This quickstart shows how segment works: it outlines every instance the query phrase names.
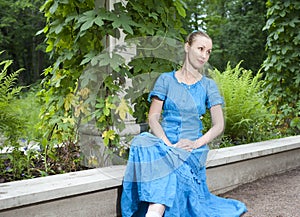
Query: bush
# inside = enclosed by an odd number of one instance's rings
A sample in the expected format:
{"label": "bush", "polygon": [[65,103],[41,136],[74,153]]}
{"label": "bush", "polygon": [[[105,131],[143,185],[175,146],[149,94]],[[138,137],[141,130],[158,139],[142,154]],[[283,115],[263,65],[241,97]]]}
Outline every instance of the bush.
{"label": "bush", "polygon": [[[15,87],[15,84],[21,71],[21,70],[16,71],[8,75],[8,69],[11,65],[13,61],[11,60],[5,60],[0,63],[2,67],[0,74],[0,135],[4,137],[4,144],[0,144],[0,151],[4,149],[11,154],[2,155],[1,153],[0,158],[0,171],[1,177],[4,177],[7,173],[11,173],[12,175],[17,177],[21,172],[19,169],[25,165],[23,161],[19,159],[20,159],[19,152],[20,147],[18,141],[22,133],[25,119],[21,116],[19,116],[15,106],[12,103],[20,93],[22,87]],[[4,52],[0,52],[1,55]],[[8,165],[7,162],[11,162]],[[20,161],[17,163],[18,160]]]}
{"label": "bush", "polygon": [[[273,117],[268,110],[268,108],[264,105],[265,101],[263,96],[263,92],[262,88],[263,82],[261,79],[262,74],[259,72],[253,77],[251,70],[247,70],[240,67],[241,62],[234,67],[236,68],[231,68],[230,63],[227,64],[226,70],[222,73],[216,69],[210,71],[211,76],[217,83],[225,101],[224,111],[225,115],[225,123],[226,125],[223,140],[225,144],[231,143],[236,144],[240,144],[261,141],[276,137],[276,131],[271,124]],[[205,122],[209,122],[207,116]]]}
{"label": "bush", "polygon": [[300,63],[299,65],[300,55],[299,43],[300,45],[299,27],[300,1],[274,1],[268,0],[266,2],[267,10],[267,21],[265,27],[262,29],[268,32],[268,36],[266,44],[267,59],[263,62],[263,68],[265,72],[265,77],[266,83],[265,87],[268,99],[268,104],[273,107],[272,112],[277,115],[274,123],[280,131],[283,138],[285,136],[300,135],[300,96],[299,92],[300,86]]}
{"label": "bush", "polygon": [[[15,139],[18,137],[18,133],[22,128],[23,119],[17,115],[15,107],[11,105],[11,103],[21,91],[22,87],[14,87],[21,70],[19,70],[8,75],[7,71],[9,67],[13,61],[9,60],[5,60],[0,63],[0,67],[1,65],[3,67],[0,73],[0,129],[0,133],[5,134],[3,135],[11,139]],[[1,55],[4,52],[0,52]]]}
{"label": "bush", "polygon": [[12,60],[6,60],[0,63],[2,70],[0,74],[0,135],[3,144],[0,144],[0,182],[6,182],[37,177],[42,176],[67,172],[83,169],[80,164],[81,159],[79,146],[75,143],[69,142],[58,144],[54,147],[48,145],[50,144],[41,145],[41,141],[48,141],[43,136],[43,129],[39,129],[38,127],[41,104],[38,100],[37,94],[40,90],[40,85],[33,85],[29,90],[20,92],[23,87],[15,87],[19,74],[23,70],[19,70],[8,75],[7,70],[12,63]]}

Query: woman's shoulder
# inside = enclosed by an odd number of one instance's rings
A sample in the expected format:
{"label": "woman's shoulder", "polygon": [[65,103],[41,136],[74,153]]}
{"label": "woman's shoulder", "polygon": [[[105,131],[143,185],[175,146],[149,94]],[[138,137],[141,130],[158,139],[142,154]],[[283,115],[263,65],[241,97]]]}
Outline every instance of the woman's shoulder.
{"label": "woman's shoulder", "polygon": [[171,72],[165,72],[161,73],[159,77],[161,77],[165,79],[168,79],[173,78],[174,74],[174,71],[169,71]]}
{"label": "woman's shoulder", "polygon": [[149,103],[154,95],[157,96],[162,100],[164,100],[172,84],[172,72],[164,72],[160,74],[159,74],[157,79],[152,90],[153,91],[150,91],[148,98]]}
{"label": "woman's shoulder", "polygon": [[159,75],[157,79],[158,82],[167,82],[167,83],[171,81],[172,79],[173,81],[174,75],[174,71],[170,71],[172,72],[164,72]]}
{"label": "woman's shoulder", "polygon": [[206,75],[203,75],[202,79],[204,83],[205,82],[207,83],[214,82],[214,80]]}
{"label": "woman's shoulder", "polygon": [[207,86],[213,86],[211,85],[216,86],[216,82],[211,78],[204,75],[201,80],[202,85]]}

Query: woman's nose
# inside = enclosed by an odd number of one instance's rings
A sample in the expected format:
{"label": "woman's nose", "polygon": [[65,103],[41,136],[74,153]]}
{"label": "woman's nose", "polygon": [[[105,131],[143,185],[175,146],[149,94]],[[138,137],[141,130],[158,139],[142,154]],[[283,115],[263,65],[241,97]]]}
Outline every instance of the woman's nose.
{"label": "woman's nose", "polygon": [[210,56],[206,53],[208,52],[201,52],[200,54],[201,58],[205,59],[209,57]]}

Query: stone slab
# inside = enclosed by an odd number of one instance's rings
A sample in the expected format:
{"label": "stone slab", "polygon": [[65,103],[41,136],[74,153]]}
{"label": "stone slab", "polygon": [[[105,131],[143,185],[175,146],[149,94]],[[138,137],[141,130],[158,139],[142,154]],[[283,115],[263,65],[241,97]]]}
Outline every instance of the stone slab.
{"label": "stone slab", "polygon": [[207,164],[207,168],[217,166],[224,164],[232,163],[245,160],[264,156],[276,153],[281,152],[287,151],[300,148],[300,135],[298,136],[288,137],[284,138],[271,140],[260,142],[242,145],[225,148],[211,150],[208,155]]}
{"label": "stone slab", "polygon": [[[125,165],[119,165],[64,174],[0,184],[0,216],[8,216],[12,217],[27,216],[71,216],[75,217],[86,216],[98,216],[105,217],[118,216],[120,190],[125,169]],[[210,190],[214,193],[223,193],[240,185],[271,174],[285,171],[297,166],[300,162],[300,136],[295,136],[281,139],[232,147],[210,151],[208,160],[207,179]]]}
{"label": "stone slab", "polygon": [[76,195],[88,193],[105,189],[113,188],[121,185],[125,167],[126,166],[116,166],[101,168],[56,175],[51,176],[19,181],[4,183],[0,184],[0,210],[42,202]]}
{"label": "stone slab", "polygon": [[293,150],[275,153],[276,154],[265,155],[261,157],[249,159],[233,163],[223,164],[222,166],[218,166],[212,167],[207,169],[207,182],[208,186],[212,193],[217,194],[221,194],[229,191],[236,188],[241,185],[248,183],[267,176],[284,172],[295,168],[300,167],[300,148]]}
{"label": "stone slab", "polygon": [[112,188],[105,191],[93,192],[88,193],[90,194],[84,194],[78,195],[71,197],[48,201],[41,203],[32,204],[29,206],[23,206],[16,209],[12,209],[0,211],[0,216],[3,217],[108,217],[121,216],[119,212],[119,208],[117,205],[119,200],[118,195],[120,190],[116,188]]}

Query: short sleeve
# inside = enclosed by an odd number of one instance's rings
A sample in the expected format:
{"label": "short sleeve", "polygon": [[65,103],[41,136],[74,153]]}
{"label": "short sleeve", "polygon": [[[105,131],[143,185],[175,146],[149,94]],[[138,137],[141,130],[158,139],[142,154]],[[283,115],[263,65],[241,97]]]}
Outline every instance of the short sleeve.
{"label": "short sleeve", "polygon": [[221,95],[217,86],[217,85],[214,80],[210,79],[208,79],[208,82],[206,86],[207,94],[207,98],[206,103],[209,110],[212,106],[217,105],[219,104],[224,105],[224,101],[222,96]]}
{"label": "short sleeve", "polygon": [[165,83],[166,78],[165,74],[161,74],[157,79],[152,90],[149,94],[148,97],[148,101],[151,102],[152,97],[156,96],[157,97],[161,100],[165,100],[167,93],[167,87]]}

